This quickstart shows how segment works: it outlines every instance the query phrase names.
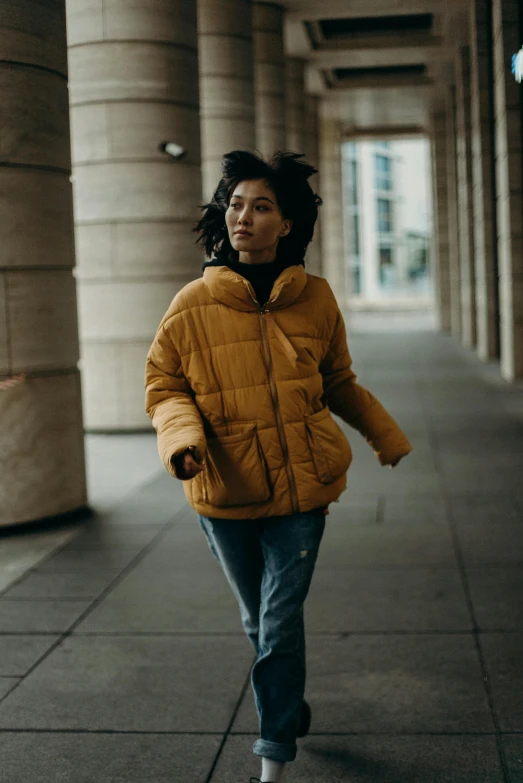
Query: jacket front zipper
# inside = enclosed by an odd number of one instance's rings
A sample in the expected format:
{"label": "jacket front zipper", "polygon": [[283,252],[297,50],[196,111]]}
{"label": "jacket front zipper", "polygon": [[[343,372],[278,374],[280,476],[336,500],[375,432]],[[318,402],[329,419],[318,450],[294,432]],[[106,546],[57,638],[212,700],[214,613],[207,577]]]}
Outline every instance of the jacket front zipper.
{"label": "jacket front zipper", "polygon": [[278,393],[272,370],[272,357],[267,332],[266,321],[264,317],[267,311],[262,307],[260,311],[262,340],[265,354],[271,394],[278,432],[290,489],[293,508],[293,513],[299,513],[299,508],[298,497],[293,469],[290,463],[288,445],[280,410]]}
{"label": "jacket front zipper", "polygon": [[277,389],[272,370],[272,357],[267,333],[266,322],[264,317],[267,310],[263,307],[261,307],[253,292],[249,283],[245,280],[245,284],[250,295],[254,302],[260,309],[261,327],[262,341],[264,349],[272,401],[273,405],[279,438],[282,451],[290,489],[293,509],[294,514],[299,512],[299,505],[298,496],[294,474],[292,467],[290,463],[288,445],[280,410],[278,394]]}

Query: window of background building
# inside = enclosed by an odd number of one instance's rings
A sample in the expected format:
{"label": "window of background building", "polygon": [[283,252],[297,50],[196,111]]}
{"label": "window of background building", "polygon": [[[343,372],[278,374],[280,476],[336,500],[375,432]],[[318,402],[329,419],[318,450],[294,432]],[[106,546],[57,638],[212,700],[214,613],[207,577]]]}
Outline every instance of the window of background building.
{"label": "window of background building", "polygon": [[392,158],[382,155],[376,155],[376,189],[380,191],[392,191]]}
{"label": "window of background building", "polygon": [[394,269],[393,248],[389,246],[381,246],[379,249],[379,277],[381,286],[384,287],[392,286],[394,283]]}
{"label": "window of background building", "polygon": [[350,172],[349,174],[351,190],[350,197],[351,195],[351,205],[358,205],[359,201],[358,190],[358,164],[357,160],[351,160],[349,166],[350,164]]}
{"label": "window of background building", "polygon": [[353,214],[352,219],[352,250],[355,256],[360,256],[360,239],[359,218],[359,214]]}
{"label": "window of background building", "polygon": [[393,233],[393,204],[390,199],[378,198],[377,202],[378,216],[378,233]]}
{"label": "window of background building", "polygon": [[349,272],[351,279],[351,291],[353,295],[362,293],[361,259],[360,216],[360,202],[358,144],[350,142],[345,145],[345,166],[346,188],[346,219],[349,231],[349,250],[348,254]]}
{"label": "window of background building", "polygon": [[408,261],[408,267],[407,269],[409,280],[414,281],[422,280],[427,277],[428,273],[429,249],[429,244],[427,236],[421,233],[413,232],[409,232],[406,236],[406,246]]}

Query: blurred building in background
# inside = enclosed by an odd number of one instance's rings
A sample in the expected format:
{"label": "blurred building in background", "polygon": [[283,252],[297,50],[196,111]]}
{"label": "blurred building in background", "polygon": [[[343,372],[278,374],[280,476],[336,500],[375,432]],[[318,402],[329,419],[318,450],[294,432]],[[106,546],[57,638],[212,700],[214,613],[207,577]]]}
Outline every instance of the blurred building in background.
{"label": "blurred building in background", "polygon": [[346,287],[348,299],[353,307],[424,307],[433,305],[433,284],[431,272],[432,214],[431,192],[430,147],[426,139],[379,141],[370,140],[345,142],[342,149],[344,214],[346,261]]}

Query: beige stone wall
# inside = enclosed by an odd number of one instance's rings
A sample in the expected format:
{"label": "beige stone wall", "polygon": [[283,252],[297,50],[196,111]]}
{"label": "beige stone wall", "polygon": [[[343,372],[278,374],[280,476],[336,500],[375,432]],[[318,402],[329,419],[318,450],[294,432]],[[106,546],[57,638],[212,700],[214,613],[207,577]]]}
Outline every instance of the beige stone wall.
{"label": "beige stone wall", "polygon": [[[305,94],[305,121],[304,125],[305,133],[305,143],[304,150],[307,161],[317,169],[319,165],[319,125],[318,112],[319,100],[317,96]],[[321,225],[322,207],[319,211],[319,218],[315,225],[313,240],[308,247],[306,255],[306,268],[310,274],[322,275],[321,250]],[[312,188],[315,192],[319,192],[320,184],[319,174],[315,174],[309,181]]]}
{"label": "beige stone wall", "polygon": [[[80,327],[86,427],[92,430],[130,430],[150,427],[143,404],[143,374],[145,357],[161,318],[178,289],[200,274],[202,253],[195,247],[191,229],[198,217],[201,192],[196,6],[179,0],[163,0],[150,4],[101,3],[96,0],[68,0],[68,36]],[[162,142],[174,141],[187,150],[185,156],[177,161],[158,148]]]}
{"label": "beige stone wall", "polygon": [[474,229],[472,205],[472,162],[471,117],[470,64],[470,50],[468,46],[463,46],[458,49],[456,60],[456,104],[457,114],[456,140],[458,187],[458,213],[460,264],[461,320],[461,337],[464,345],[470,347],[476,345],[476,304],[474,250]]}
{"label": "beige stone wall", "polygon": [[285,79],[284,32],[283,27],[284,9],[276,3],[255,1],[253,7],[254,73],[256,121],[256,147],[263,155],[268,156],[278,150],[284,150],[286,145],[285,126]]}
{"label": "beige stone wall", "polygon": [[487,4],[481,0],[471,0],[471,100],[473,201],[475,275],[477,322],[477,353],[484,361],[499,356],[499,312],[495,202],[493,103],[491,21],[489,17]]}
{"label": "beige stone wall", "polygon": [[434,218],[434,244],[436,255],[434,267],[434,277],[436,301],[439,328],[446,331],[450,330],[451,326],[450,256],[449,239],[449,209],[447,131],[446,113],[442,110],[434,113],[432,119],[432,136],[431,140],[432,154],[432,171]]}
{"label": "beige stone wall", "polygon": [[220,179],[221,159],[224,154],[235,149],[255,149],[255,124],[254,59],[253,51],[252,6],[250,0],[198,0],[198,46],[200,70],[202,175],[204,198],[209,200]]}
{"label": "beige stone wall", "polygon": [[0,139],[2,164],[0,172],[0,526],[16,524],[73,511],[87,504],[80,385],[76,293],[73,275],[74,257],[67,76],[67,56],[64,1],[52,0],[44,13],[35,13],[35,5],[27,0],[4,0],[0,5]]}
{"label": "beige stone wall", "polygon": [[523,377],[523,166],[522,162],[523,108],[520,88],[511,72],[511,56],[521,48],[521,31],[523,27],[523,10],[518,0],[494,0],[494,12],[493,16],[495,120],[498,244],[500,311],[500,338],[501,370],[504,377],[509,380]]}
{"label": "beige stone wall", "polygon": [[460,248],[459,243],[458,214],[457,165],[456,130],[456,91],[454,87],[450,87],[447,92],[446,103],[447,151],[448,216],[449,238],[449,249],[451,328],[452,335],[460,338],[462,325],[461,312]]}
{"label": "beige stone wall", "polygon": [[304,61],[298,58],[287,57],[285,61],[285,106],[286,140],[287,149],[299,153],[305,153],[305,88],[304,84],[305,66]]}
{"label": "beige stone wall", "polygon": [[320,163],[319,167],[320,185],[320,194],[323,200],[321,211],[321,254],[323,275],[328,281],[338,299],[340,307],[345,307],[346,299],[344,260],[345,254],[343,228],[341,140],[341,129],[338,121],[330,117],[326,106],[320,102],[319,137],[319,149]]}

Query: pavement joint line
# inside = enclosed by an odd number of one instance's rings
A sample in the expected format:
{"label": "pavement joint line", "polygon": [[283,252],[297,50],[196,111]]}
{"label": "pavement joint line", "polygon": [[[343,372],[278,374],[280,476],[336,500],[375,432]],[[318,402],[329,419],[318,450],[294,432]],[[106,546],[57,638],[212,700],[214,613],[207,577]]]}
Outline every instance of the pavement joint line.
{"label": "pavement joint line", "polygon": [[[0,733],[23,734],[62,734],[85,735],[102,735],[109,736],[113,735],[150,736],[223,736],[223,731],[188,730],[184,731],[136,730],[100,729],[53,729],[31,728],[2,728]],[[306,736],[311,737],[349,736],[390,737],[406,738],[417,737],[497,737],[497,732],[450,731],[392,732],[376,731],[318,732],[312,731]],[[260,732],[230,731],[228,736],[248,736],[257,737]],[[523,732],[512,731],[510,732],[501,732],[501,736],[523,736]]]}
{"label": "pavement joint line", "polygon": [[0,631],[0,637],[21,636],[55,636],[63,634],[63,630],[57,631],[49,631],[45,630],[43,631]]}
{"label": "pavement joint line", "polygon": [[254,661],[247,674],[238,699],[230,720],[212,764],[208,775],[204,783],[211,783],[214,773],[226,743],[228,738],[231,734],[232,728],[236,719],[250,682],[252,667],[254,665]]}
{"label": "pavement joint line", "polygon": [[[401,731],[397,732],[391,731],[348,731],[344,732],[314,731],[311,730],[307,736],[365,736],[374,736],[413,737],[430,737],[443,736],[454,737],[458,736],[485,737],[496,737],[498,732],[492,731],[434,731]],[[258,732],[235,731],[231,731],[230,736],[257,736]],[[523,736],[523,729],[522,731],[500,732],[501,736]]]}
{"label": "pavement joint line", "polygon": [[[319,564],[315,570],[320,571],[356,573],[377,572],[407,572],[418,571],[445,572],[459,570],[459,565],[450,563],[439,563],[433,564],[419,563],[402,565],[394,564],[379,564],[366,566],[360,565],[325,565]],[[10,596],[6,593],[22,580],[35,572],[29,572],[9,586],[0,596],[0,602],[5,601],[80,601],[96,597],[91,595],[63,596]],[[522,560],[478,562],[469,562],[465,567],[467,571],[490,569],[508,568],[519,569],[523,567],[523,558]],[[48,571],[43,572],[38,570],[35,575],[49,577],[57,577],[76,576],[80,572]],[[105,575],[112,577],[119,575],[122,569],[115,569],[111,572],[103,571],[97,573],[101,576]],[[96,571],[85,572],[86,576],[97,572]]]}
{"label": "pavement joint line", "polygon": [[[118,632],[104,631],[71,631],[67,634],[73,638],[93,637],[98,638],[131,638],[135,637],[146,638],[210,638],[244,638],[244,634],[240,632],[161,631],[122,631]],[[472,636],[475,632],[471,629],[431,630],[379,630],[357,631],[352,630],[342,631],[312,631],[307,633],[307,637],[336,639],[343,640],[351,637],[374,636]],[[16,630],[14,631],[0,631],[0,637],[39,636],[55,636],[67,633],[61,630],[46,630],[38,631]],[[512,629],[482,629],[478,631],[479,635],[517,635],[523,633],[523,628],[514,628]]]}
{"label": "pavement joint line", "polygon": [[223,731],[188,731],[134,730],[100,729],[53,729],[31,728],[2,728],[0,733],[33,734],[62,734],[85,735],[118,735],[173,736],[223,736]]}
{"label": "pavement joint line", "polygon": [[46,597],[36,596],[15,596],[11,597],[7,596],[4,598],[0,599],[0,606],[8,601],[22,603],[43,603],[50,602],[73,603],[77,603],[84,602],[96,599],[98,594],[94,595],[76,596],[50,596]]}
{"label": "pavement joint line", "polygon": [[[451,500],[447,488],[444,471],[442,467],[435,433],[429,417],[426,421],[429,442],[433,455],[436,472],[439,481],[441,493],[446,510],[447,519],[456,559],[458,564],[461,581],[467,607],[472,624],[472,637],[474,641],[486,697],[491,719],[494,726],[499,759],[505,783],[510,783],[510,777],[506,758],[500,734],[500,725],[494,706],[494,701],[485,659],[480,640],[480,629],[476,615],[468,578],[465,560],[453,512]],[[425,406],[421,406],[424,413],[425,413]],[[478,378],[478,383],[482,380]]]}
{"label": "pavement joint line", "polygon": [[[308,631],[307,636],[318,638],[338,638],[342,639],[354,636],[435,636],[458,635],[471,635],[473,630],[469,629],[430,630],[424,629],[403,629],[393,630],[387,629],[363,630]],[[82,631],[74,632],[74,636],[115,637],[177,637],[221,637],[244,638],[245,634],[241,632],[213,631],[134,631]],[[22,636],[25,632],[5,632]],[[519,629],[513,629],[511,633],[521,633]],[[498,633],[505,633],[502,629]]]}
{"label": "pavement joint line", "polygon": [[[460,567],[456,564],[440,564],[430,565],[419,563],[420,564],[398,565],[387,565],[359,566],[337,566],[319,565],[315,571],[344,572],[369,572],[396,571],[400,572],[419,571],[456,571]],[[505,562],[493,563],[493,567],[505,566]]]}
{"label": "pavement joint line", "polygon": [[84,611],[70,626],[66,631],[57,632],[61,635],[42,656],[30,667],[22,678],[16,682],[12,688],[7,691],[0,699],[0,705],[18,688],[33,671],[57,649],[67,638],[71,637],[74,630],[114,589],[156,546],[159,540],[167,535],[170,529],[175,526],[175,521],[179,514],[185,513],[185,509],[181,509],[158,531],[154,537],[127,565],[114,579],[102,593]]}

